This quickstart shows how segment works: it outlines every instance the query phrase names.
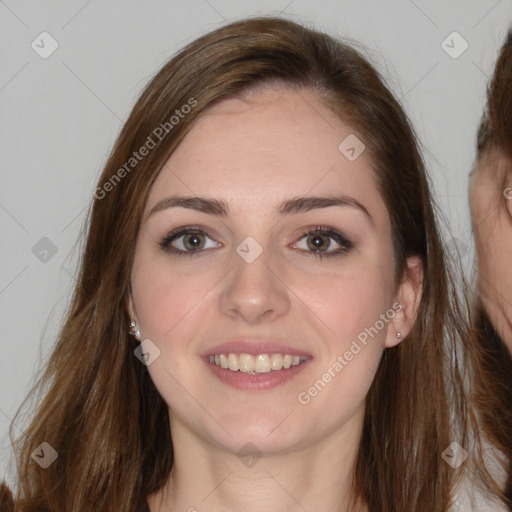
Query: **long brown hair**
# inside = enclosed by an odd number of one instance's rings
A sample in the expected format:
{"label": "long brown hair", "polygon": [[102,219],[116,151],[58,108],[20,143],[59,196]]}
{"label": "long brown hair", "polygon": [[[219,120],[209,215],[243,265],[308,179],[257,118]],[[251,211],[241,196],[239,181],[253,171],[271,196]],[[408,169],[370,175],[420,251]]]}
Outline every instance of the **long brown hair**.
{"label": "long brown hair", "polygon": [[[413,130],[404,112],[371,64],[350,46],[327,35],[280,18],[256,18],[233,23],[195,40],[168,62],[150,82],[135,105],[116,142],[96,189],[78,280],[69,312],[39,386],[40,398],[35,416],[24,435],[16,442],[19,477],[18,501],[24,511],[136,511],[148,495],[161,487],[168,478],[174,461],[166,404],[156,390],[144,365],[134,357],[135,341],[127,334],[130,319],[127,309],[134,246],[147,195],[162,166],[205,109],[226,98],[240,96],[254,88],[275,85],[312,90],[363,139],[371,157],[377,185],[390,213],[395,257],[395,274],[397,285],[405,270],[407,256],[420,255],[424,268],[423,292],[417,319],[407,339],[394,348],[386,350],[367,398],[363,433],[354,475],[353,498],[367,505],[372,512],[438,512],[447,511],[456,474],[440,457],[453,438],[464,447],[472,420],[463,386],[462,366],[471,364],[467,356],[473,345],[446,268],[444,252],[436,224],[430,187]],[[54,463],[43,471],[29,456],[42,441],[49,443],[59,454]],[[149,147],[149,138],[157,144],[141,160],[133,156],[144,146]],[[171,122],[177,111],[187,114]],[[450,413],[458,420],[451,424]],[[161,138],[154,135],[159,127]]]}
{"label": "long brown hair", "polygon": [[[477,375],[477,403],[482,404],[482,422],[490,440],[497,446],[508,459],[508,481],[505,492],[510,510],[512,510],[512,357],[489,318],[477,292],[475,304],[475,328],[480,340],[480,350],[483,355],[483,372]],[[511,28],[500,51],[490,83],[487,90],[487,105],[478,129],[477,144],[477,166],[495,165],[501,160],[512,160],[512,30]],[[504,181],[495,183],[497,190],[503,191],[506,185]],[[505,203],[507,199],[500,193],[501,200]],[[499,180],[505,180],[506,176],[498,176]],[[504,210],[510,212],[503,203]]]}

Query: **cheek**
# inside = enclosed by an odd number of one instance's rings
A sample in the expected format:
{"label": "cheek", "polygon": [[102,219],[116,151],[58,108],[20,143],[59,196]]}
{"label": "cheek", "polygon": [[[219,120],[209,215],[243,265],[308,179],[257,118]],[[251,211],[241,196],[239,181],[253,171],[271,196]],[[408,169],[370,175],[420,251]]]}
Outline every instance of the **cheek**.
{"label": "cheek", "polygon": [[479,224],[474,226],[475,232],[475,243],[477,251],[479,271],[483,272],[489,276],[495,276],[498,283],[504,280],[509,284],[512,271],[509,263],[512,250],[512,223],[506,210],[502,204],[496,203],[493,208]]}
{"label": "cheek", "polygon": [[324,339],[326,353],[310,379],[297,394],[297,400],[310,415],[322,416],[329,410],[329,418],[325,418],[326,424],[338,425],[345,422],[364,406],[364,400],[373,381],[383,353],[388,327],[396,312],[391,308],[392,298],[393,282],[388,280],[387,274],[375,273],[375,266],[371,271],[340,275],[332,275],[322,281],[323,286],[309,288],[310,304],[317,304],[317,312],[327,327]]}
{"label": "cheek", "polygon": [[355,254],[351,259],[341,263],[338,271],[306,276],[297,275],[297,289],[301,291],[301,297],[308,306],[315,311],[330,329],[331,333],[342,344],[366,328],[374,325],[381,315],[385,313],[392,305],[394,282],[392,247],[380,246],[381,250],[367,251],[365,255]]}
{"label": "cheek", "polygon": [[323,312],[323,318],[330,331],[322,341],[325,352],[308,379],[297,393],[296,398],[308,416],[324,418],[325,426],[334,428],[346,422],[359,410],[364,407],[365,398],[373,381],[383,353],[389,318],[384,321],[380,319],[380,315],[384,314],[389,303],[371,291],[376,283],[369,280],[355,279],[351,280],[329,280],[331,286],[338,284],[336,293],[333,292],[323,299],[330,301]]}
{"label": "cheek", "polygon": [[509,326],[512,324],[512,267],[510,263],[510,254],[512,254],[512,223],[503,205],[498,205],[475,229],[475,243],[477,252],[478,274],[478,285],[484,307],[492,323],[502,338],[512,340],[512,332]]}
{"label": "cheek", "polygon": [[176,272],[167,256],[150,257],[142,251],[135,259],[131,280],[133,297],[137,316],[142,335],[146,338],[161,342],[170,337],[171,333],[187,324],[187,318],[193,318],[208,292],[215,284],[215,276],[204,272]]}
{"label": "cheek", "polygon": [[[316,322],[317,330],[321,335],[323,355],[317,377],[322,382],[326,379],[334,383],[330,386],[334,394],[344,398],[346,404],[360,401],[368,389],[376,371],[384,348],[389,324],[396,314],[392,308],[394,283],[393,274],[390,270],[389,259],[383,256],[381,261],[360,261],[358,265],[348,266],[346,271],[313,276],[307,280],[302,276],[298,276],[294,289],[302,291],[300,298],[314,314],[308,316],[312,321],[321,320]],[[329,372],[337,376],[329,380]],[[326,373],[323,380],[321,372]]]}
{"label": "cheek", "polygon": [[346,325],[350,325],[363,327],[367,326],[369,321],[374,322],[376,317],[385,310],[386,306],[390,305],[389,298],[391,291],[390,287],[384,288],[383,281],[378,275],[365,274],[333,276],[325,280],[325,286],[315,290],[318,301],[323,301],[328,316],[339,329]]}
{"label": "cheek", "polygon": [[484,222],[487,217],[494,212],[499,205],[501,200],[501,192],[496,178],[489,173],[481,172],[474,176],[471,182],[470,187],[469,201],[470,205],[470,211],[473,223],[477,227],[480,223]]}
{"label": "cheek", "polygon": [[183,333],[193,325],[198,325],[199,320],[196,316],[200,315],[205,303],[204,298],[205,292],[204,281],[197,278],[177,278],[168,282],[161,279],[153,286],[145,284],[137,296],[137,311],[141,332],[145,338],[149,338],[160,344],[168,344],[169,340],[176,340],[177,333]]}
{"label": "cheek", "polygon": [[509,305],[512,301],[512,267],[510,264],[510,256],[512,253],[512,223],[505,218],[500,212],[496,211],[492,216],[494,218],[489,217],[479,228],[475,236],[478,260],[478,270],[480,278],[480,286],[486,295],[490,294],[496,295],[499,301]]}

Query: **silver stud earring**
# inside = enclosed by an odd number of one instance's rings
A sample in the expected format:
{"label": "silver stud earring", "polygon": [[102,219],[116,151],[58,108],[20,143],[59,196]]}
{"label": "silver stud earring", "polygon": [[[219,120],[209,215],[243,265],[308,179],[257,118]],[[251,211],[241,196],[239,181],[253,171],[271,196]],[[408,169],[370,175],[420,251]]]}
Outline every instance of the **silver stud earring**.
{"label": "silver stud earring", "polygon": [[396,338],[401,338],[401,333],[399,332],[396,333]]}
{"label": "silver stud earring", "polygon": [[130,324],[130,328],[129,333],[137,339],[140,339],[140,334],[141,336],[140,330],[138,327],[136,322],[135,321],[131,321]]}

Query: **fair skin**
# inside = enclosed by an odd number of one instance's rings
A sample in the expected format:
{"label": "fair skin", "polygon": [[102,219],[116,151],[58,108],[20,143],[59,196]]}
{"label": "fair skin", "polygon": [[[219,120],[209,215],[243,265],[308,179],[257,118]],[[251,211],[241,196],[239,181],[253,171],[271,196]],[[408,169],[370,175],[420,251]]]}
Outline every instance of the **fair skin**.
{"label": "fair skin", "polygon": [[[418,308],[421,277],[419,259],[409,258],[409,269],[398,288],[395,284],[390,222],[386,207],[377,190],[370,162],[365,153],[351,163],[337,147],[353,130],[325,108],[313,92],[269,89],[252,94],[248,101],[228,99],[204,113],[166,163],[150,192],[137,241],[131,280],[132,290],[131,311],[141,330],[141,339],[149,339],[161,352],[147,370],[168,406],[175,461],[169,484],[147,499],[152,512],[172,511],[347,511],[349,492],[364,416],[364,401],[384,349],[403,341],[411,328]],[[278,342],[309,356],[291,378],[269,388],[241,389],[223,381],[212,370],[235,373],[215,366],[202,356],[220,343],[243,338],[255,347],[260,340]],[[309,389],[350,346],[361,332],[375,324],[397,301],[403,305],[350,361],[306,404],[298,402],[298,393]],[[160,204],[163,199],[178,195],[210,198],[225,202],[229,211],[223,216],[187,208]],[[281,214],[278,207],[288,199],[311,197],[343,197],[352,203]],[[207,233],[180,234],[167,245],[183,252],[196,250],[197,255],[179,255],[163,250],[159,243],[173,229],[195,225]],[[262,249],[262,253],[250,263],[235,250],[250,235]],[[315,231],[319,225],[339,233],[351,242],[342,254],[340,240]],[[315,248],[319,246],[333,256],[315,259]],[[243,381],[260,378],[235,372]],[[270,376],[288,370],[272,370]],[[149,214],[158,203],[162,207]],[[305,228],[314,234],[303,235]]]}
{"label": "fair skin", "polygon": [[470,193],[470,203],[472,222],[474,231],[478,265],[478,286],[483,306],[494,328],[512,355],[512,268],[510,264],[512,252],[512,213],[512,161],[499,150],[492,150],[481,158],[471,176]]}

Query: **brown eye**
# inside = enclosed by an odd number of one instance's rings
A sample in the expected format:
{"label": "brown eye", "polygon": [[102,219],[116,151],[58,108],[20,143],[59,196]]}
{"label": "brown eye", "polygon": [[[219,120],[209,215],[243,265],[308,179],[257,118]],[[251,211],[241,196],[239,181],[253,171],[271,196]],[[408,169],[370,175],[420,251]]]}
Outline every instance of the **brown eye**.
{"label": "brown eye", "polygon": [[317,256],[338,256],[349,251],[353,247],[353,243],[340,233],[329,228],[320,226],[315,228],[311,228],[303,232],[301,238],[293,245],[307,253]]}
{"label": "brown eye", "polygon": [[204,238],[202,234],[187,234],[182,237],[183,239],[183,246],[188,250],[201,249],[204,244]]}
{"label": "brown eye", "polygon": [[160,241],[160,245],[165,251],[180,255],[189,255],[198,254],[212,248],[220,247],[220,245],[216,242],[201,229],[193,228],[180,228],[167,235],[164,239]]}
{"label": "brown eye", "polygon": [[329,239],[329,237],[323,234],[316,234],[310,235],[307,239],[307,243],[309,248],[314,251],[326,251],[329,247],[331,242]]}

